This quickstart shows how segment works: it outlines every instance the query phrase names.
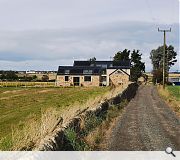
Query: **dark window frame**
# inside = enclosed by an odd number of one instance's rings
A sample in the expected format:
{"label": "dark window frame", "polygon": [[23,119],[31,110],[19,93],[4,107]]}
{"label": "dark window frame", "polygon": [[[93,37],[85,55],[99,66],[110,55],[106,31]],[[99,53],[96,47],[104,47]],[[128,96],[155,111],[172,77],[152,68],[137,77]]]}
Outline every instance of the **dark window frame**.
{"label": "dark window frame", "polygon": [[[92,80],[92,76],[84,76],[84,81],[87,82],[91,82]],[[88,79],[89,78],[91,79]]]}
{"label": "dark window frame", "polygon": [[65,81],[68,82],[69,80],[69,76],[65,76]]}

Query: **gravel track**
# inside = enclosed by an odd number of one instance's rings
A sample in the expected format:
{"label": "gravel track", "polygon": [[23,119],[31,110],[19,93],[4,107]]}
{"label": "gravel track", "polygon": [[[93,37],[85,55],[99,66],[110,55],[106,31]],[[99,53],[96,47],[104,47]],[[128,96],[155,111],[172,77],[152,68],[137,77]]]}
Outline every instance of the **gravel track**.
{"label": "gravel track", "polygon": [[165,102],[158,96],[157,89],[153,86],[140,86],[134,99],[128,104],[122,117],[118,120],[116,125],[112,131],[112,135],[110,137],[108,146],[108,150],[118,151],[119,150],[123,151],[134,150],[145,150],[143,151],[149,150],[156,151],[165,150],[165,148],[169,146],[176,150],[180,150],[180,120]]}

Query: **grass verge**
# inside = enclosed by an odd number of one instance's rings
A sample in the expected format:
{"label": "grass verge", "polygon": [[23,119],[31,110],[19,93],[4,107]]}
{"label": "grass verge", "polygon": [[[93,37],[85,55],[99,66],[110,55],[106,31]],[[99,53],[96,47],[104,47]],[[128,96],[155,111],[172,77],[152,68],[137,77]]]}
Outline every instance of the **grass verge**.
{"label": "grass verge", "polygon": [[84,124],[82,129],[80,132],[76,132],[73,128],[70,128],[66,129],[65,134],[66,139],[67,137],[67,146],[69,146],[64,149],[68,150],[85,151],[90,151],[90,150],[94,151],[101,150],[106,150],[107,146],[107,142],[108,136],[112,129],[117,119],[122,113],[124,108],[127,104],[127,101],[125,100],[118,105],[114,105],[109,108],[107,112],[100,114],[102,115],[97,116],[93,114],[89,115],[84,121]]}
{"label": "grass verge", "polygon": [[180,86],[168,86],[164,89],[163,90],[162,86],[158,86],[157,88],[160,95],[170,107],[174,110],[176,114],[180,117]]}

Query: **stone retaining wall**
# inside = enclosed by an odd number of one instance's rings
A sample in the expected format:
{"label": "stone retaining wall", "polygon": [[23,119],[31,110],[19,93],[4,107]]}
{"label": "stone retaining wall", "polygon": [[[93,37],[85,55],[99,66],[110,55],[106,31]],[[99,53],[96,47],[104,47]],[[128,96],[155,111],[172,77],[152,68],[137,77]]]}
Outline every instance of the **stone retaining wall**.
{"label": "stone retaining wall", "polygon": [[105,113],[112,105],[116,105],[120,103],[124,100],[126,99],[129,101],[135,96],[138,86],[137,84],[133,83],[132,83],[120,94],[115,97],[114,97],[103,102],[96,107],[92,109],[86,110],[78,116],[73,118],[67,125],[63,127],[61,126],[57,126],[56,128],[50,136],[46,136],[45,139],[42,140],[40,144],[35,150],[44,151],[61,151],[66,150],[64,147],[66,142],[66,138],[64,132],[66,128],[73,127],[78,133],[81,129],[81,123],[82,125],[85,118],[85,117],[88,117],[88,115],[93,114],[96,116],[100,116],[98,115]]}

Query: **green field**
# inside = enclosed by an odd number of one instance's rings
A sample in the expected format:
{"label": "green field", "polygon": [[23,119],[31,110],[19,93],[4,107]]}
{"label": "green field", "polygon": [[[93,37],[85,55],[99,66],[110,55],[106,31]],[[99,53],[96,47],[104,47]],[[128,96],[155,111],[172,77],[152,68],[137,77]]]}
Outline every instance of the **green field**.
{"label": "green field", "polygon": [[[11,130],[12,126],[18,126],[20,122],[24,124],[28,119],[32,115],[38,119],[40,119],[42,109],[52,108],[57,108],[57,110],[67,109],[73,106],[73,104],[78,102],[80,104],[85,103],[88,99],[97,97],[98,95],[102,95],[108,91],[110,90],[110,88],[104,87],[82,88],[84,87],[78,88],[80,87],[70,88],[24,88],[9,87],[5,88],[0,88],[0,115],[1,113],[0,120],[0,140],[5,137],[10,136],[11,136]],[[3,148],[0,144],[0,150],[5,148]]]}
{"label": "green field", "polygon": [[167,88],[171,95],[175,97],[179,102],[180,98],[180,86],[168,86]]}

